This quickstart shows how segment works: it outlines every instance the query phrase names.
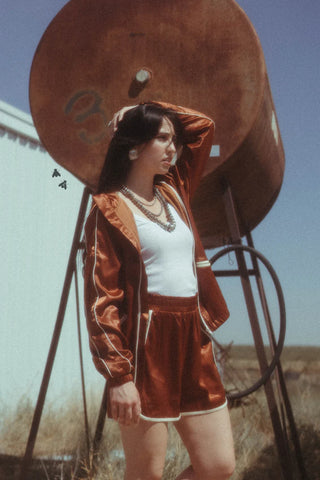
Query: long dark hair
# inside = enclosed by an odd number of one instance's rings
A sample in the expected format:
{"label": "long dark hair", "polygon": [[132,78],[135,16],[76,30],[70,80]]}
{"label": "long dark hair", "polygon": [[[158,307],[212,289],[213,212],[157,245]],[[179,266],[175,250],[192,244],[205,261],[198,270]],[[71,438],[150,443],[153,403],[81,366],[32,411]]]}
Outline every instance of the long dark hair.
{"label": "long dark hair", "polygon": [[118,190],[126,179],[132,163],[129,158],[129,152],[132,148],[147,142],[155,138],[159,131],[164,116],[172,122],[175,132],[176,140],[178,144],[182,144],[183,129],[178,117],[174,111],[163,108],[159,105],[151,103],[144,103],[127,111],[119,123],[116,131],[110,143],[103,168],[100,176],[98,188],[96,193],[108,192]]}

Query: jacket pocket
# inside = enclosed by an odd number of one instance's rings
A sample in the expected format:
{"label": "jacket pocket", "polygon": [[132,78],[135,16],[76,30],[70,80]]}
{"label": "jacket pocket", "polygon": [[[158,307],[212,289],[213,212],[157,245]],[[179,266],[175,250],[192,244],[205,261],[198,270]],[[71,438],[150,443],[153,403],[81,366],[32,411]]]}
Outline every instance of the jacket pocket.
{"label": "jacket pocket", "polygon": [[199,307],[201,318],[204,324],[205,329],[210,331],[208,333],[212,334],[215,329],[216,329],[215,325],[210,316],[208,312],[204,306],[200,303]]}

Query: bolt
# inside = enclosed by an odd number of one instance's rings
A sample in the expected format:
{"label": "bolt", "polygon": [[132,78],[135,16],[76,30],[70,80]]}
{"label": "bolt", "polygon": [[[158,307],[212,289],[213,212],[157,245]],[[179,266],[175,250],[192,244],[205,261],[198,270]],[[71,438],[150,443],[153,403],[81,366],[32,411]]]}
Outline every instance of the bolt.
{"label": "bolt", "polygon": [[140,69],[136,74],[135,78],[137,82],[141,83],[142,84],[146,83],[150,80],[151,76],[151,72],[145,69]]}

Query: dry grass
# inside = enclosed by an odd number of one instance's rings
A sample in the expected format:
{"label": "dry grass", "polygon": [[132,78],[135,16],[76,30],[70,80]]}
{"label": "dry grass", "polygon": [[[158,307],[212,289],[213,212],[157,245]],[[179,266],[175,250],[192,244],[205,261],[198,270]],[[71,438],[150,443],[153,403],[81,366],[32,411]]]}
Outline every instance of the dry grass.
{"label": "dry grass", "polygon": [[[289,347],[285,349],[281,362],[292,407],[298,431],[305,464],[309,480],[320,480],[320,405],[318,400],[320,391],[320,348]],[[247,398],[249,402],[247,406],[230,410],[233,427],[237,460],[237,470],[232,477],[232,480],[259,480],[282,479],[281,471],[266,399],[263,388]],[[248,362],[253,360],[252,351],[247,351],[247,356],[241,347],[236,353],[238,369],[242,370]],[[293,478],[302,480],[295,462],[295,451],[292,446],[291,453],[294,467]],[[288,436],[290,432],[288,428]]]}
{"label": "dry grass", "polygon": [[[107,419],[99,455],[96,459],[96,472],[92,473],[92,458],[83,461],[85,441],[82,410],[82,406],[74,401],[75,395],[71,395],[70,401],[66,401],[63,407],[57,410],[54,403],[46,405],[37,440],[34,454],[38,457],[58,455],[70,455],[78,460],[82,457],[83,471],[87,469],[87,480],[119,480],[123,479],[124,463],[118,426],[115,422]],[[310,480],[320,480],[320,404],[318,400],[320,391],[320,349],[298,348],[284,351],[282,362],[290,398],[299,432],[305,462]],[[274,437],[264,391],[261,389],[236,408],[231,408],[231,414],[237,458],[237,468],[231,480],[258,480],[281,479],[278,457],[274,444]],[[22,399],[14,411],[3,407],[1,412],[2,422],[0,433],[1,454],[23,456],[33,414],[33,407],[28,399]],[[188,456],[175,430],[170,428],[169,444],[164,476],[164,480],[173,480],[188,463]],[[256,375],[252,349],[239,349],[232,354],[232,373],[251,370],[240,381],[246,382],[248,377]],[[100,401],[99,397],[90,399],[89,423],[94,428]],[[48,472],[43,478],[55,480],[56,476]],[[301,480],[299,475],[295,473],[294,479]]]}

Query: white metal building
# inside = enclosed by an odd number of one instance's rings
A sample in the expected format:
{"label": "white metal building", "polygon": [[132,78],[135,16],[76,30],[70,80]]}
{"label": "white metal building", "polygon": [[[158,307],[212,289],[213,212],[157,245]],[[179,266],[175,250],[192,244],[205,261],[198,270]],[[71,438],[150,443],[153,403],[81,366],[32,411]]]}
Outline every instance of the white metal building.
{"label": "white metal building", "polygon": [[[31,116],[5,103],[0,101],[1,204],[0,213],[1,228],[0,245],[1,267],[0,312],[0,401],[2,406],[17,404],[22,397],[27,395],[34,402],[38,393],[56,318],[83,189],[83,185],[70,174],[54,162],[42,146],[32,122]],[[77,388],[80,380],[77,344],[74,292],[72,288],[49,390],[53,397],[64,393],[66,386]],[[83,341],[85,353],[85,363],[91,379],[101,381],[92,364],[87,345],[87,337],[83,319]]]}

